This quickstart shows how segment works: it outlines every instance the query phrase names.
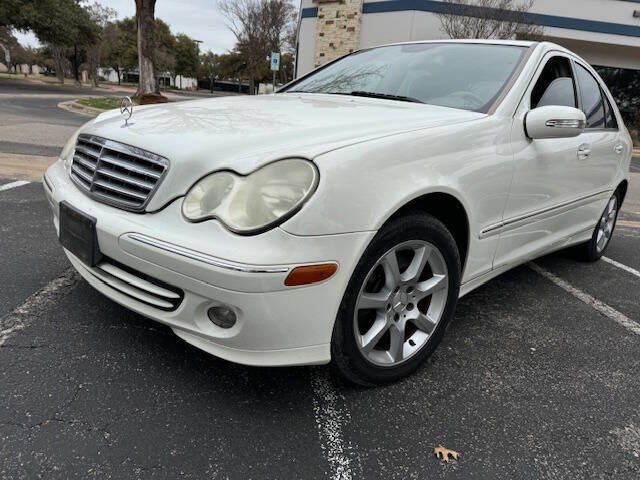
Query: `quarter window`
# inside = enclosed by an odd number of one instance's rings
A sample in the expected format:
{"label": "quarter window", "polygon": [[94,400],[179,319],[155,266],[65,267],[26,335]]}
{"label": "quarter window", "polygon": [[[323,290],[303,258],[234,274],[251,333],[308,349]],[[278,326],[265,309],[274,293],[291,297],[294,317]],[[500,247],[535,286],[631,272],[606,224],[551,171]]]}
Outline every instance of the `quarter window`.
{"label": "quarter window", "polygon": [[580,64],[576,64],[576,73],[578,82],[580,87],[581,107],[586,116],[587,122],[587,128],[605,128],[606,126],[604,105],[599,84],[591,74]]}
{"label": "quarter window", "polygon": [[605,120],[606,128],[618,129],[617,121],[611,105],[607,97],[603,94],[604,105],[605,109]]}

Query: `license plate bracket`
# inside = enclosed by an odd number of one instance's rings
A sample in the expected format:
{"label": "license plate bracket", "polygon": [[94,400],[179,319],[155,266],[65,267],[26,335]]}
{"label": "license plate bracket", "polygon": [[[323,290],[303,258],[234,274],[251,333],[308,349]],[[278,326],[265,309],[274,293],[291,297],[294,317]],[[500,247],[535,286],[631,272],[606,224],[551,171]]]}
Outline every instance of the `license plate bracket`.
{"label": "license plate bracket", "polygon": [[60,215],[59,216],[59,240],[63,247],[69,251],[86,265],[91,266],[95,266],[100,262],[102,255],[99,248],[96,231],[96,219],[80,211],[65,201],[59,204]]}

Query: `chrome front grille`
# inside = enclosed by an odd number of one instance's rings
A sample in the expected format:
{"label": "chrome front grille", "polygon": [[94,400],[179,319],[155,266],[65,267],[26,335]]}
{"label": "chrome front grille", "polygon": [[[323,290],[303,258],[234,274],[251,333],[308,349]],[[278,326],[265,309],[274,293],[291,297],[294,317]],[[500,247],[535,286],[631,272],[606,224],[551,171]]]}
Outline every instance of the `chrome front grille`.
{"label": "chrome front grille", "polygon": [[83,134],[79,136],[76,145],[71,170],[71,177],[78,187],[93,198],[104,203],[127,210],[139,212],[145,208],[167,171],[169,163],[166,158],[138,148],[96,136]]}

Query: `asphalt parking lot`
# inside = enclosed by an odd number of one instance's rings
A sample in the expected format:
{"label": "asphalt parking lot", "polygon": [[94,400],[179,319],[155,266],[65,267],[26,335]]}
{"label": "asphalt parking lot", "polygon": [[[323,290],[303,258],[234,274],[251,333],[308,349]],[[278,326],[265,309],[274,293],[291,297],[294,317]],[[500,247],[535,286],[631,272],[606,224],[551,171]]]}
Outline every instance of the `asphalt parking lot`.
{"label": "asphalt parking lot", "polygon": [[[630,190],[605,260],[592,264],[579,263],[569,252],[559,252],[510,271],[463,298],[440,348],[418,373],[396,385],[367,390],[341,384],[324,367],[252,368],[221,361],[186,344],[164,327],[128,311],[97,293],[74,273],[57,242],[41,183],[15,184],[13,178],[0,179],[0,479],[65,478],[356,479],[539,479],[543,478],[640,479],[640,158],[635,158]],[[459,460],[445,464],[433,457],[433,448],[441,444],[460,453]]]}

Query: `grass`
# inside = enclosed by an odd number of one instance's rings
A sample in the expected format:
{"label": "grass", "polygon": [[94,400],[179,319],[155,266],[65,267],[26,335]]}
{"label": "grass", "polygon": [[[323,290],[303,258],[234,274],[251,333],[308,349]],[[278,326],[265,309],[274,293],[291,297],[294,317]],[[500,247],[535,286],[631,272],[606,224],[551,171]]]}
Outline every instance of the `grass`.
{"label": "grass", "polygon": [[105,110],[119,108],[122,100],[122,98],[118,97],[93,97],[87,98],[78,99],[77,103],[88,107]]}

